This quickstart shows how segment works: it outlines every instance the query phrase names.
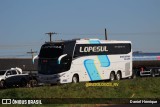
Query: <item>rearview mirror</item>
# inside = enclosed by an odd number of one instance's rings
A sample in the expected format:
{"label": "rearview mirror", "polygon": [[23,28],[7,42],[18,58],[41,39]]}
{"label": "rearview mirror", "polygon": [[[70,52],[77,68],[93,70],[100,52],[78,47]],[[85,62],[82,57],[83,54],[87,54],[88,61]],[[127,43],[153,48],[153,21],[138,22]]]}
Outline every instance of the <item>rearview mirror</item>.
{"label": "rearview mirror", "polygon": [[34,65],[35,59],[38,59],[38,55],[37,55],[33,57],[32,62]]}
{"label": "rearview mirror", "polygon": [[58,62],[56,63],[60,64],[61,63],[61,59],[66,56],[68,55],[66,54],[64,54],[60,56],[59,55]]}

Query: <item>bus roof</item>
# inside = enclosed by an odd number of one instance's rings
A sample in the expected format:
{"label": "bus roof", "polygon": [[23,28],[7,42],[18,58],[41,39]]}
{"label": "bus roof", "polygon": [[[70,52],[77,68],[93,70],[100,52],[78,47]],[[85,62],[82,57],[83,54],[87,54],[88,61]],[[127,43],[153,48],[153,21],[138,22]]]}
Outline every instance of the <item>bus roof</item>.
{"label": "bus roof", "polygon": [[71,42],[75,42],[77,44],[90,44],[92,41],[93,45],[95,43],[99,43],[103,44],[108,43],[131,43],[131,41],[117,40],[107,40],[93,39],[74,39],[70,40],[57,40],[53,42],[46,42],[46,44],[59,43],[64,43]]}
{"label": "bus roof", "polygon": [[81,40],[77,40],[76,43],[79,44],[92,44],[90,43],[94,44],[95,42],[95,44],[100,43],[100,44],[113,43],[131,43],[131,41],[126,41],[112,40],[107,40],[93,39],[79,39]]}

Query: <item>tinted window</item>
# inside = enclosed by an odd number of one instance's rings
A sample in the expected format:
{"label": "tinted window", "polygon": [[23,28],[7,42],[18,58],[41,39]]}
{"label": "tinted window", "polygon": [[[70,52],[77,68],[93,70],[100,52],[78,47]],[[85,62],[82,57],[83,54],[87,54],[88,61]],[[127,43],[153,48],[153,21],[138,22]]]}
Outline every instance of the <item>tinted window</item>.
{"label": "tinted window", "polygon": [[7,74],[12,75],[12,72],[11,71],[7,71]]}
{"label": "tinted window", "polygon": [[75,41],[70,41],[72,42],[67,42],[65,43],[64,54],[66,54],[71,57],[72,57],[75,45]]}
{"label": "tinted window", "polygon": [[13,75],[17,74],[17,73],[14,69],[12,72]]}
{"label": "tinted window", "polygon": [[108,55],[123,54],[127,54],[131,52],[131,44],[129,43],[117,43],[113,44],[77,44],[76,47],[74,55],[74,57],[89,55]]}
{"label": "tinted window", "polygon": [[55,43],[49,43],[42,45],[39,55],[40,58],[57,58],[62,55],[65,54],[66,54],[71,57],[73,54],[74,47],[75,45],[75,41],[65,41],[67,42]]}
{"label": "tinted window", "polygon": [[46,44],[42,46],[40,52],[39,57],[42,58],[57,58],[63,54],[63,49],[64,45],[62,44]]}

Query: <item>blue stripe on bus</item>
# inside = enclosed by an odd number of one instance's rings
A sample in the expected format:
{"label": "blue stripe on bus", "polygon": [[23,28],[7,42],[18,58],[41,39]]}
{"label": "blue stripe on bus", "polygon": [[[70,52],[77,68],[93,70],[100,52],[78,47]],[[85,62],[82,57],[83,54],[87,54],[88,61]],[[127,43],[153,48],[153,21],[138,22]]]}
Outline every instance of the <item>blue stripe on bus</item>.
{"label": "blue stripe on bus", "polygon": [[[94,60],[90,59],[88,59],[84,61],[84,64],[87,72],[89,76],[91,81],[94,80],[101,80],[101,78],[95,65]],[[106,67],[110,66],[110,62],[108,56],[106,55],[98,55],[98,60],[100,61],[101,67]],[[89,43],[92,44],[100,44],[100,41],[98,40],[89,40]]]}
{"label": "blue stripe on bus", "polygon": [[[110,62],[108,56],[106,55],[98,55],[98,58],[100,62],[102,67],[106,67],[110,66]],[[90,44],[100,44],[100,41],[98,40],[89,40]]]}
{"label": "blue stripe on bus", "polygon": [[94,65],[94,60],[90,59],[88,59],[84,61],[84,64],[86,69],[91,81],[94,80],[100,80],[101,79],[96,68],[95,63]]}
{"label": "blue stripe on bus", "polygon": [[100,41],[98,40],[89,40],[89,43],[92,44],[100,44]]}
{"label": "blue stripe on bus", "polygon": [[101,67],[109,67],[110,66],[110,62],[108,56],[106,55],[98,55],[98,58],[101,64]]}

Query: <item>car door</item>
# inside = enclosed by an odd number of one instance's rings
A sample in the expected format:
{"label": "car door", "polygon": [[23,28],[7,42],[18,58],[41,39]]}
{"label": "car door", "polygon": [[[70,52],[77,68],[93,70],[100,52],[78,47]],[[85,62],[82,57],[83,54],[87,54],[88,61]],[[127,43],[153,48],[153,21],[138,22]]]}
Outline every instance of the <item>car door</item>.
{"label": "car door", "polygon": [[12,85],[16,84],[17,80],[16,78],[17,72],[14,70],[9,70],[8,72],[7,70],[6,79],[7,80],[5,80],[7,84]]}
{"label": "car door", "polygon": [[18,82],[18,77],[17,79],[18,74],[17,76],[17,71],[15,70],[10,71],[12,72],[12,76],[10,78],[12,79],[10,79],[12,82],[12,84],[17,84]]}
{"label": "car door", "polygon": [[6,79],[12,76],[12,74],[11,70],[8,70],[6,73]]}
{"label": "car door", "polygon": [[9,70],[6,72],[5,83],[8,85],[12,84],[12,79],[11,81],[12,74],[11,70]]}

